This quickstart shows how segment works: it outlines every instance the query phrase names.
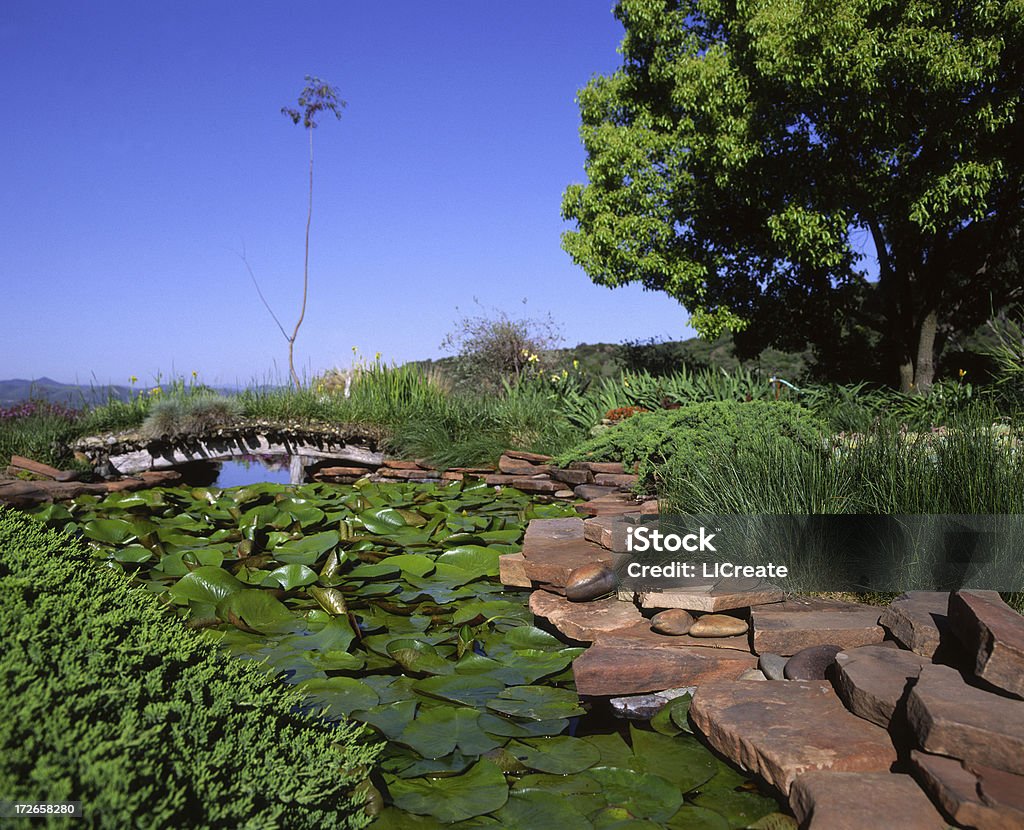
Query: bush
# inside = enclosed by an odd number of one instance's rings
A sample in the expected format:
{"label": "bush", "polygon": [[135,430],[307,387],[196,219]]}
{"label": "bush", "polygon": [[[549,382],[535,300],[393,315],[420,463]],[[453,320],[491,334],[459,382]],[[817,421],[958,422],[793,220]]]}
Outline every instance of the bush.
{"label": "bush", "polygon": [[564,464],[574,460],[623,462],[627,468],[636,465],[642,480],[654,479],[656,469],[667,462],[685,468],[703,464],[713,457],[732,456],[758,444],[768,435],[780,443],[810,448],[821,445],[823,427],[817,419],[803,408],[787,402],[754,401],[745,403],[715,401],[687,405],[677,409],[638,414],[606,430],[560,457],[559,462]]}
{"label": "bush", "polygon": [[145,437],[155,440],[165,436],[202,434],[219,426],[227,425],[238,419],[244,410],[238,400],[215,395],[199,394],[189,397],[167,397],[153,402],[140,430]]}
{"label": "bush", "polygon": [[117,571],[100,567],[73,539],[51,532],[20,514],[0,508],[0,622],[6,643],[0,661],[4,693],[0,711],[0,793],[15,801],[82,801],[87,825],[103,827],[361,827],[367,823],[355,788],[365,777],[377,750],[359,743],[359,732],[348,725],[335,726],[301,712],[302,696],[268,676],[256,663],[233,659],[182,626],[161,609],[158,600]]}

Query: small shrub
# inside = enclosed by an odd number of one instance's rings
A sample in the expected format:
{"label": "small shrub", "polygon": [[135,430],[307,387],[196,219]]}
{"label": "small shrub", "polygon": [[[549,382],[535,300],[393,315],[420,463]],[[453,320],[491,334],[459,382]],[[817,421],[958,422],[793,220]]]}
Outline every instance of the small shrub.
{"label": "small shrub", "polygon": [[[58,535],[22,515],[0,508],[0,626],[5,634],[0,663],[4,692],[0,705],[0,792],[14,801],[82,801],[91,827],[220,827],[358,828],[368,823],[355,790],[375,757],[375,748],[359,744],[360,732],[347,725],[336,726],[301,712],[304,697],[268,676],[257,663],[231,658],[166,614],[154,595],[133,586],[125,574],[99,566],[71,537]],[[54,818],[49,825],[64,827],[62,818]]]}
{"label": "small shrub", "polygon": [[232,398],[203,394],[188,398],[166,397],[152,403],[140,431],[146,438],[155,439],[168,436],[200,434],[216,427],[231,423],[242,414],[243,408],[240,402]]}
{"label": "small shrub", "polygon": [[797,405],[784,402],[757,401],[746,403],[713,401],[686,405],[678,409],[638,414],[606,430],[560,457],[561,464],[576,460],[603,461],[622,461],[628,468],[636,464],[642,479],[653,479],[657,467],[668,462],[686,467],[704,464],[710,458],[737,454],[769,435],[781,442],[806,447],[822,446],[823,426],[812,414]]}

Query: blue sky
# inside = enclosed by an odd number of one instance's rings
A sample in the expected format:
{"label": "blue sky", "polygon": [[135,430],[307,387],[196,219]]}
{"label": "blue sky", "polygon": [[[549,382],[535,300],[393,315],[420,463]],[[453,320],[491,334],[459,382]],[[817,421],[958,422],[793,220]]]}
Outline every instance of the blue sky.
{"label": "blue sky", "polygon": [[307,178],[307,136],[278,111],[294,103],[308,73],[336,85],[348,104],[341,121],[323,122],[315,133],[316,162],[309,312],[296,345],[297,362],[306,375],[352,362],[352,348],[399,362],[442,355],[440,342],[475,302],[519,316],[554,316],[568,343],[691,336],[684,308],[660,294],[595,286],[560,248],[560,199],[567,183],[585,180],[575,93],[592,76],[616,69],[622,29],[611,13],[611,0],[390,2],[46,2],[6,0],[0,9],[0,90],[6,113],[0,140],[5,173],[0,195],[0,271],[7,331],[0,354],[0,376],[121,383],[197,372],[209,383],[243,383],[286,376],[286,342],[258,300],[239,255],[243,248],[272,305],[286,325],[294,322],[300,303]]}

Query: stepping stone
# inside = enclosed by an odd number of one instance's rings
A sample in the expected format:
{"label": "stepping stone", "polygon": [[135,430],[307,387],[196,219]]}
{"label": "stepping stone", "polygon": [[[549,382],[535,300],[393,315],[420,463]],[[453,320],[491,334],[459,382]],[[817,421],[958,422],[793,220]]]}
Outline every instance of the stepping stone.
{"label": "stepping stone", "polygon": [[898,710],[901,710],[900,721],[904,721],[902,706],[906,696],[908,685],[916,681],[923,667],[930,664],[928,659],[914,652],[879,646],[864,646],[838,653],[835,658],[836,668],[834,685],[839,696],[851,712],[884,728],[889,728]]}
{"label": "stepping stone", "polygon": [[587,470],[576,470],[553,468],[550,474],[553,479],[575,487],[581,485],[593,483],[593,474]]}
{"label": "stepping stone", "polygon": [[916,591],[905,593],[892,602],[881,614],[879,622],[897,640],[906,648],[925,657],[932,658],[942,643],[943,635],[947,628],[947,611],[950,595],[946,592]]}
{"label": "stepping stone", "polygon": [[627,530],[636,526],[632,523],[627,521],[620,515],[605,515],[587,519],[584,523],[584,538],[613,552],[622,553],[627,552]]}
{"label": "stepping stone", "polygon": [[615,487],[622,490],[631,490],[639,483],[639,476],[632,474],[595,473],[594,477],[596,485]]}
{"label": "stepping stone", "polygon": [[595,642],[615,646],[641,648],[689,648],[728,649],[746,654],[751,654],[747,637],[692,637],[688,635],[664,635],[650,629],[648,620],[626,628],[602,633]]}
{"label": "stepping stone", "polygon": [[604,564],[614,568],[615,555],[597,545],[578,539],[545,540],[528,538],[524,540],[522,553],[525,559],[525,574],[532,581],[549,584],[564,588],[572,571],[579,567],[593,563]]}
{"label": "stepping stone", "polygon": [[[639,506],[635,499],[629,495],[619,493],[598,497],[577,506],[577,511],[582,515],[596,516],[617,515],[638,512]],[[586,487],[591,485],[580,485]]]}
{"label": "stepping stone", "polygon": [[787,795],[793,782],[803,772],[821,769],[851,772],[886,772],[896,760],[896,752],[886,731],[848,712],[826,681],[768,681],[756,683],[713,681],[699,686],[690,708],[690,719],[702,732],[714,748],[743,768],[756,773]]}
{"label": "stepping stone", "polygon": [[746,670],[738,679],[741,681],[767,681],[768,679],[764,673],[756,668]]}
{"label": "stepping stone", "polygon": [[614,475],[626,473],[622,463],[618,462],[571,462],[568,469],[578,469],[587,470],[594,474],[610,474]]}
{"label": "stepping stone", "polygon": [[506,453],[499,458],[498,467],[499,472],[505,474],[510,475],[530,477],[531,476],[551,473],[552,467],[547,464],[536,464],[527,460],[513,457]]}
{"label": "stepping stone", "polygon": [[592,642],[602,633],[632,626],[643,619],[635,606],[620,602],[614,598],[583,603],[574,603],[565,598],[539,589],[531,594],[529,602],[530,611],[539,617],[545,618],[566,637],[582,642]]}
{"label": "stepping stone", "polygon": [[962,590],[949,597],[948,620],[951,631],[975,657],[974,674],[997,687],[1020,697],[1024,697],[1024,618],[998,597]]}
{"label": "stepping stone", "polygon": [[526,560],[522,552],[501,555],[498,557],[499,569],[499,579],[503,585],[517,587],[532,587],[532,582],[526,574]]}
{"label": "stepping stone", "polygon": [[574,487],[574,494],[579,498],[589,501],[598,499],[607,496],[614,496],[617,492],[617,488],[600,486],[593,484],[586,483]]}
{"label": "stepping stone", "polygon": [[611,644],[600,640],[574,661],[573,667],[578,694],[593,696],[619,696],[636,694],[683,686],[697,686],[715,680],[734,680],[757,663],[753,655],[732,650],[674,646],[641,648]]}
{"label": "stepping stone", "polygon": [[714,612],[774,603],[781,601],[785,594],[778,588],[766,583],[754,590],[732,591],[719,589],[716,584],[709,583],[655,592],[636,592],[636,599],[643,608],[656,609],[680,608],[691,611]]}
{"label": "stepping stone", "polygon": [[511,458],[541,464],[547,463],[553,461],[553,456],[542,454],[519,450],[508,449],[502,454]]}
{"label": "stepping stone", "polygon": [[955,669],[939,665],[925,665],[907,700],[907,718],[918,739],[920,748],[932,753],[957,757],[971,763],[977,763],[1024,776],[1024,701],[1008,698],[968,685]]}
{"label": "stepping stone", "polygon": [[553,481],[546,477],[515,477],[506,485],[526,493],[545,494],[553,494],[562,490],[564,485],[559,482]]}
{"label": "stepping stone", "polygon": [[689,635],[696,638],[721,637],[732,637],[747,634],[748,626],[746,621],[735,617],[723,614],[707,614],[698,618],[689,631]]}
{"label": "stepping stone", "polygon": [[752,610],[753,646],[755,653],[769,652],[786,656],[791,656],[808,647],[823,644],[834,644],[846,649],[883,641],[885,632],[877,623],[880,611],[878,607],[851,604],[855,607],[838,610],[778,610],[774,608],[756,608]]}
{"label": "stepping stone", "polygon": [[825,680],[827,671],[835,662],[836,655],[842,651],[842,647],[832,644],[822,644],[804,649],[791,656],[786,663],[783,673],[786,680]]}
{"label": "stepping stone", "polygon": [[803,830],[856,830],[884,827],[906,830],[948,830],[947,823],[911,776],[884,772],[848,772],[810,771],[796,779],[790,792],[790,806]]}
{"label": "stepping stone", "polygon": [[528,524],[524,536],[524,546],[531,542],[546,540],[584,539],[584,522],[582,518],[574,517],[568,518],[540,519],[533,519]]}
{"label": "stepping stone", "polygon": [[959,760],[912,750],[911,757],[917,776],[924,788],[949,818],[959,826],[997,830],[1018,830],[1024,826],[1024,777],[983,766],[967,766]]}

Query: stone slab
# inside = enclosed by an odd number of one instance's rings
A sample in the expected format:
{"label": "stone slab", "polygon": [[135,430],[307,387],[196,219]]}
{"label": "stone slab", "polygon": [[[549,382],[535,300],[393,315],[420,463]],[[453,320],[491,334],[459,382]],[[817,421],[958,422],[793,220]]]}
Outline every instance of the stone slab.
{"label": "stone slab", "polygon": [[1019,697],[1024,697],[1024,618],[1004,602],[997,594],[966,591],[960,591],[949,596],[948,623],[951,631],[970,653],[975,655],[974,674],[989,683]]}
{"label": "stone slab", "polygon": [[752,646],[756,653],[767,652],[788,656],[811,646],[826,644],[834,644],[846,649],[881,642],[886,632],[877,624],[880,609],[871,605],[839,610],[791,610],[761,607],[752,609]]}
{"label": "stone slab", "polygon": [[532,587],[532,582],[526,574],[526,561],[522,552],[501,555],[498,557],[499,569],[499,579],[503,585],[515,587]]}
{"label": "stone slab", "polygon": [[986,830],[1018,830],[1024,826],[1024,777],[981,766],[972,768],[964,765],[960,760],[913,750],[910,758],[915,767],[915,772],[921,784],[950,820],[961,826]]}
{"label": "stone slab", "polygon": [[885,827],[903,830],[947,830],[947,823],[911,776],[884,772],[854,772],[810,771],[795,779],[790,792],[790,806],[803,830],[860,830]]}
{"label": "stone slab", "polygon": [[547,464],[537,464],[525,459],[512,457],[506,453],[499,458],[498,467],[499,472],[506,474],[520,476],[531,476],[551,473],[552,467]]}
{"label": "stone slab", "polygon": [[607,496],[614,496],[617,492],[617,488],[599,486],[594,484],[586,483],[574,487],[574,493],[577,497],[588,501],[593,500]]}
{"label": "stone slab", "polygon": [[593,474],[586,470],[576,470],[556,468],[551,470],[550,477],[573,487],[581,485],[593,483]]}
{"label": "stone slab", "polygon": [[753,655],[723,649],[667,647],[663,648],[638,648],[630,646],[608,645],[599,641],[575,660],[573,666],[577,690],[581,695],[600,696],[619,696],[653,692],[672,687],[695,686],[714,680],[734,680],[757,663]]}
{"label": "stone slab", "polygon": [[592,563],[605,564],[614,568],[615,555],[601,547],[580,539],[545,540],[525,539],[522,552],[526,561],[524,566],[526,575],[531,581],[564,587],[574,569]]}
{"label": "stone slab", "polygon": [[[639,504],[631,496],[624,494],[614,494],[605,496],[600,496],[577,506],[577,510],[581,515],[594,516],[619,515],[638,512]],[[580,489],[592,485],[582,485],[576,489],[578,495]]]}
{"label": "stone slab", "polygon": [[911,651],[894,649],[882,646],[865,646],[838,653],[835,658],[836,668],[834,685],[839,696],[850,711],[857,715],[885,728],[889,728],[908,691],[908,685],[917,679],[924,665],[929,663],[928,658]]}
{"label": "stone slab", "polygon": [[531,594],[529,602],[530,611],[537,616],[546,619],[565,636],[581,642],[592,642],[603,633],[635,625],[642,618],[635,606],[620,602],[614,598],[579,603],[539,589]]}
{"label": "stone slab", "polygon": [[715,612],[775,603],[784,599],[784,592],[775,586],[765,583],[756,589],[739,591],[722,590],[715,584],[694,585],[678,589],[670,589],[658,592],[636,592],[636,600],[643,609],[659,609],[680,608],[691,611]]}
{"label": "stone slab", "polygon": [[580,469],[587,470],[594,474],[610,474],[614,475],[626,473],[622,463],[618,462],[571,462],[568,469]]}
{"label": "stone slab", "polygon": [[584,519],[577,517],[566,517],[568,518],[534,519],[529,522],[524,535],[524,545],[534,541],[547,540],[584,539]]}
{"label": "stone slab", "polygon": [[728,649],[747,654],[751,651],[746,637],[693,637],[689,635],[679,635],[671,636],[652,631],[647,621],[641,621],[629,627],[600,634],[595,642],[617,647],[646,648],[688,648],[692,647],[716,649]]}
{"label": "stone slab", "polygon": [[609,515],[605,516],[595,516],[584,521],[584,538],[614,552],[621,553],[626,553],[627,531],[634,525],[619,515]]}
{"label": "stone slab", "polygon": [[973,764],[980,764],[1024,776],[1024,701],[1002,696],[968,685],[958,671],[947,666],[927,665],[922,670],[907,699],[907,719],[918,739],[919,747],[931,753],[957,757]]}
{"label": "stone slab", "polygon": [[605,486],[616,487],[623,490],[630,490],[637,486],[639,479],[637,475],[631,474],[621,474],[595,473],[594,477],[596,485]]}
{"label": "stone slab", "polygon": [[690,708],[690,718],[718,751],[745,769],[758,773],[786,795],[795,779],[812,770],[833,770],[839,772],[885,772],[896,760],[896,752],[886,731],[848,712],[826,681],[768,681],[758,683],[717,681],[699,686]]}
{"label": "stone slab", "polygon": [[881,614],[879,621],[882,626],[907,649],[929,658],[934,656],[940,645],[947,626],[947,611],[949,596],[947,592],[914,591],[905,593],[892,602]]}

